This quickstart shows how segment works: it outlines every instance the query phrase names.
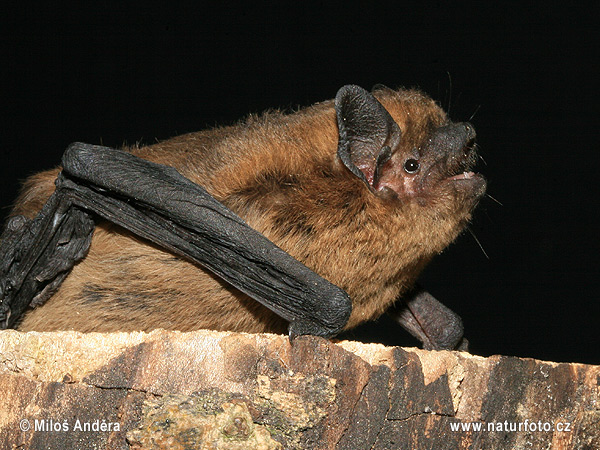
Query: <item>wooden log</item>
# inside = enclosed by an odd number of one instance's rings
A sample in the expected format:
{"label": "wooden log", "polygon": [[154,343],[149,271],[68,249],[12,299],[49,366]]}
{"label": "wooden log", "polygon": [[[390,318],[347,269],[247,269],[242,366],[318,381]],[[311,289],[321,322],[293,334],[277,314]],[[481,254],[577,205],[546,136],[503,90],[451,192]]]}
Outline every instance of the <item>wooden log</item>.
{"label": "wooden log", "polygon": [[321,338],[299,337],[291,346],[286,336],[260,334],[256,335],[205,331],[185,333],[160,331],[149,333],[84,334],[73,332],[42,333],[0,332],[0,448],[59,449],[342,449],[355,450],[412,449],[498,449],[519,448],[600,449],[600,366],[548,362],[501,356],[485,358],[459,352],[430,351],[351,342],[331,342]]}

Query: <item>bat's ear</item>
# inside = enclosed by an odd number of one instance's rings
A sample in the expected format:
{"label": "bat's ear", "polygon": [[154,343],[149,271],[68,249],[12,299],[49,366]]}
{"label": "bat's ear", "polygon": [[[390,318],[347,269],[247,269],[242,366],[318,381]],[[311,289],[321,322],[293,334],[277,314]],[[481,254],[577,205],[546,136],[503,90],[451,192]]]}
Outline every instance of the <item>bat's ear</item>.
{"label": "bat's ear", "polygon": [[401,136],[401,130],[388,112],[383,106],[372,94],[360,87],[353,85],[346,85],[339,90],[335,99],[335,106],[339,131],[338,156],[347,168],[355,175],[361,179],[371,188],[375,188],[384,166],[398,146]]}

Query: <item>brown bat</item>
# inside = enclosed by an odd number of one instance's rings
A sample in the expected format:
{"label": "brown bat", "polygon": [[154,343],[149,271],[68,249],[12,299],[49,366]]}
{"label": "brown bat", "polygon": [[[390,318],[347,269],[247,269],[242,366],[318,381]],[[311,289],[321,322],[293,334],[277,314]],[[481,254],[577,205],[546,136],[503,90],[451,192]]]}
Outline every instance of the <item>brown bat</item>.
{"label": "brown bat", "polygon": [[[437,104],[419,91],[380,89],[371,94],[358,86],[344,86],[333,101],[319,103],[291,114],[272,112],[250,118],[236,125],[183,135],[149,146],[120,151],[78,144],[68,148],[61,167],[28,178],[2,238],[0,276],[4,276],[0,289],[5,325],[24,330],[134,331],[160,328],[187,331],[202,328],[251,332],[285,332],[290,321],[290,334],[314,334],[329,336],[371,320],[392,309],[400,322],[430,348],[456,347],[463,333],[459,318],[425,292],[412,290],[418,275],[432,257],[443,250],[464,229],[487,184],[482,176],[471,172],[476,160],[474,127],[467,123],[452,123]],[[293,257],[283,263],[258,261],[274,252],[262,237],[229,230],[229,223],[246,227],[235,215]],[[247,248],[250,256],[214,263],[224,254]],[[218,219],[197,219],[200,209],[216,215]],[[197,231],[203,222],[211,222],[211,232]],[[223,234],[216,245],[211,233]],[[258,275],[245,275],[255,267]],[[33,257],[28,250],[39,247]],[[295,298],[294,289],[304,290]],[[198,197],[209,203],[199,205]]]}

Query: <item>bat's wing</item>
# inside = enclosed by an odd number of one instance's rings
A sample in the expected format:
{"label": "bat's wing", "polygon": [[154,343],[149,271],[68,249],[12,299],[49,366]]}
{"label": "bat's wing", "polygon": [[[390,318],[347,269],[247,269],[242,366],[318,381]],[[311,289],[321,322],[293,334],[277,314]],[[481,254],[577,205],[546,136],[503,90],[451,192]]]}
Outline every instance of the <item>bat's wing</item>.
{"label": "bat's wing", "polygon": [[31,303],[40,304],[52,295],[75,263],[86,255],[97,216],[112,222],[166,249],[202,265],[290,322],[290,336],[306,334],[329,336],[337,334],[345,325],[351,313],[351,303],[347,294],[306,267],[249,226],[239,217],[196,184],[185,178],[173,168],[143,160],[126,152],[103,147],[74,143],[66,151],[62,160],[63,170],[56,181],[57,189],[35,219],[29,220],[19,216],[10,219],[0,245],[0,325],[10,328]]}

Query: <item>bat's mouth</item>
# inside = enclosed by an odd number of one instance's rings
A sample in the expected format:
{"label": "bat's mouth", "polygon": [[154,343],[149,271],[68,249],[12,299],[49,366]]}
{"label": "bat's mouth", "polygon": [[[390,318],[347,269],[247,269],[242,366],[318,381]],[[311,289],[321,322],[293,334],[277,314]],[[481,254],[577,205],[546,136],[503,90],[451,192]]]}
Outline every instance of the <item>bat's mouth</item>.
{"label": "bat's mouth", "polygon": [[478,198],[485,192],[486,184],[485,178],[480,174],[473,170],[478,160],[477,147],[474,130],[470,124],[458,124],[451,127],[448,134],[454,137],[449,140],[450,151],[446,155],[440,166],[446,168],[442,172],[441,182],[451,184],[453,188],[464,193],[466,195]]}
{"label": "bat's mouth", "polygon": [[450,181],[457,180],[468,180],[479,174],[474,173],[476,172],[468,171],[470,172],[464,172],[457,175],[452,176],[448,178],[446,179]]}
{"label": "bat's mouth", "polygon": [[475,161],[477,157],[474,149],[472,150],[465,154],[465,159],[453,170],[446,172],[446,176],[442,180],[442,184],[450,185],[455,190],[460,192],[464,195],[475,199],[480,197],[485,193],[486,185],[486,181],[484,176],[472,170]]}
{"label": "bat's mouth", "polygon": [[468,171],[455,175],[451,176],[445,179],[444,182],[449,184],[457,191],[461,192],[468,197],[472,197],[475,199],[480,197],[485,193],[486,187],[486,180],[484,176],[478,173],[472,171]]}

